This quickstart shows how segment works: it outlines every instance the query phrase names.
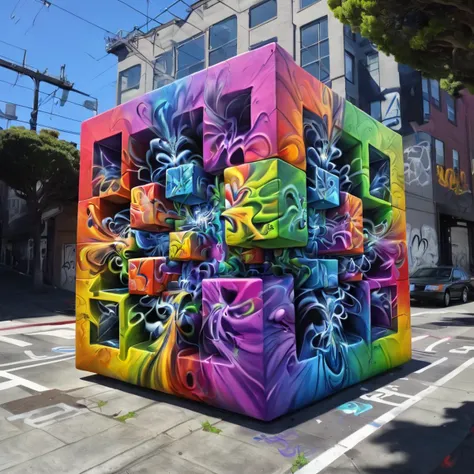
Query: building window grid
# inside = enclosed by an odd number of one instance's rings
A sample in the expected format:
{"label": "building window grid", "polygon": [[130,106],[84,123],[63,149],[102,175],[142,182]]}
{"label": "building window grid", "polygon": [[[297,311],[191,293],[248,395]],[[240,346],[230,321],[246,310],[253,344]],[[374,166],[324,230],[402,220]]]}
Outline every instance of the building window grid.
{"label": "building window grid", "polygon": [[174,48],[160,55],[155,58],[154,66],[153,87],[155,89],[162,87],[174,81],[175,77],[175,71],[174,73],[175,63],[175,59]]}
{"label": "building window grid", "polygon": [[273,37],[268,39],[267,39],[249,46],[249,50],[251,51],[259,48],[271,43],[278,43],[278,37]]}
{"label": "building window grid", "polygon": [[277,0],[266,0],[254,6],[249,9],[249,27],[254,28],[273,19],[277,17]]}
{"label": "building window grid", "polygon": [[424,78],[422,78],[422,83],[423,105],[423,117],[425,122],[429,121],[431,114],[430,92],[430,88],[428,79]]}
{"label": "building window grid", "polygon": [[300,9],[303,9],[314,4],[322,0],[300,0]]}
{"label": "building window grid", "polygon": [[124,70],[119,73],[119,96],[120,104],[127,100],[127,96],[126,92],[133,90],[139,89],[141,80],[141,65],[137,64],[128,68]]}
{"label": "building window grid", "polygon": [[349,82],[354,83],[355,65],[355,59],[353,55],[349,52],[345,50],[345,77]]}
{"label": "building window grid", "polygon": [[441,103],[440,88],[439,81],[432,79],[430,79],[430,87],[431,101],[433,105],[439,109],[441,109]]}
{"label": "building window grid", "polygon": [[234,15],[215,24],[209,28],[209,67],[231,58],[237,55],[237,17]]}
{"label": "building window grid", "polygon": [[452,154],[453,160],[453,170],[456,172],[454,173],[459,173],[459,154],[457,150],[453,149],[453,156]]}
{"label": "building window grid", "polygon": [[[201,34],[184,41],[175,47],[176,63],[176,79],[182,78],[199,71],[205,68],[205,34]],[[192,51],[193,47],[195,47],[196,51]],[[195,60],[194,63],[190,61]],[[201,54],[201,56],[197,55]]]}
{"label": "building window grid", "polygon": [[447,96],[447,113],[448,119],[451,123],[455,124],[457,123],[456,108],[456,100],[455,98],[451,96]]}
{"label": "building window grid", "polygon": [[444,167],[445,165],[445,155],[444,142],[438,139],[434,139],[435,144],[436,164],[436,165]]}
{"label": "building window grid", "polygon": [[322,82],[326,82],[330,80],[330,61],[328,31],[328,18],[324,17],[302,27],[300,32],[301,34],[301,65],[304,69]]}
{"label": "building window grid", "polygon": [[380,85],[380,75],[379,60],[379,56],[378,52],[373,52],[368,54],[367,54],[366,58],[367,66],[367,70],[369,71],[370,75],[377,85]]}

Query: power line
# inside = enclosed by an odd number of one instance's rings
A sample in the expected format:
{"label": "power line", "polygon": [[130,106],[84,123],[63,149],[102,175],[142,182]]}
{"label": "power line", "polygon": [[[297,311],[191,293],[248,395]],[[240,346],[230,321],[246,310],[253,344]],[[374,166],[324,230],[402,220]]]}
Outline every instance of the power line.
{"label": "power line", "polygon": [[35,0],[38,2],[43,4],[44,5],[48,4],[48,6],[53,6],[87,23],[109,34],[113,35],[116,34],[107,29],[91,21],[87,20],[87,19],[76,14],[48,0]]}
{"label": "power line", "polygon": [[[1,82],[5,83],[14,87],[17,87],[32,91],[34,91],[34,88],[29,87],[17,84],[16,85],[10,82],[0,79],[0,83]],[[67,103],[73,104],[85,108],[84,105],[79,103],[68,100]],[[41,91],[38,93],[45,95],[51,95],[47,93]]]}
{"label": "power line", "polygon": [[162,25],[162,23],[148,16],[148,15],[122,0],[116,0],[120,3],[124,5],[138,13],[145,17],[150,21],[155,21],[158,25]]}
{"label": "power line", "polygon": [[[84,122],[82,120],[76,119],[62,115],[40,109],[39,108],[39,112],[47,114],[53,116],[76,122],[80,123]],[[1,102],[6,104],[11,103],[18,107],[27,109],[32,110],[33,110],[33,108],[25,105],[14,103],[0,99],[0,103]]]}
{"label": "power line", "polygon": [[2,40],[0,40],[0,43],[2,43],[12,47],[15,48],[19,49],[23,51],[27,51],[25,49],[20,47],[7,42]]}

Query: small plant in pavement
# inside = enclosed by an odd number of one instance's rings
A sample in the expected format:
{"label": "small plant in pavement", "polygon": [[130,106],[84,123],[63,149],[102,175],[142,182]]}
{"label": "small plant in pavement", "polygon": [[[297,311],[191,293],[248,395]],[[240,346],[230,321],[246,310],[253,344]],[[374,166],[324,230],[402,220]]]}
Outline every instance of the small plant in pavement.
{"label": "small plant in pavement", "polygon": [[102,412],[101,408],[102,409],[108,402],[107,401],[99,400],[98,399],[97,406]]}
{"label": "small plant in pavement", "polygon": [[310,462],[309,461],[304,454],[305,453],[298,453],[298,454],[292,464],[291,469],[291,473],[295,473],[304,466],[308,464]]}
{"label": "small plant in pavement", "polygon": [[118,415],[115,419],[121,422],[125,423],[126,420],[132,418],[136,417],[137,416],[135,412],[127,412],[129,413],[119,416]]}
{"label": "small plant in pavement", "polygon": [[216,434],[218,434],[222,432],[222,430],[211,425],[209,421],[208,421],[201,423],[203,431],[210,432]]}

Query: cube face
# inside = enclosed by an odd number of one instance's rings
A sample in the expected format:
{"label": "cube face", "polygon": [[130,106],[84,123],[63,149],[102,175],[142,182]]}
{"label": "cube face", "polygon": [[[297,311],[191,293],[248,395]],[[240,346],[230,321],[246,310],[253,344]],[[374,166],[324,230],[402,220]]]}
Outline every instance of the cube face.
{"label": "cube face", "polygon": [[226,220],[226,230],[225,237],[227,245],[246,247],[279,248],[299,246],[306,246],[308,235],[306,220],[306,193],[304,172],[278,159],[269,159],[262,161],[226,169],[224,173],[226,200],[226,209],[222,214]]}
{"label": "cube face", "polygon": [[78,209],[76,367],[212,405],[268,421],[408,361],[411,355],[410,313],[401,137],[351,105],[296,65],[283,49],[272,44],[224,62],[135,99],[82,124],[79,204]]}
{"label": "cube face", "polygon": [[166,198],[185,204],[192,205],[201,204],[206,202],[206,196],[209,183],[209,178],[202,168],[193,164],[187,164],[172,168],[166,169]]}
{"label": "cube face", "polygon": [[131,194],[131,204],[130,208],[131,214],[131,227],[135,229],[154,232],[170,231],[174,229],[174,220],[178,218],[178,214],[174,209],[174,205],[165,197],[165,187],[157,183],[149,183],[149,184],[133,188]]}
{"label": "cube face", "polygon": [[180,269],[179,265],[170,265],[165,257],[154,257],[149,258],[131,259],[128,261],[129,273],[128,289],[130,294],[155,296],[166,290],[170,282],[177,281],[180,274]]}

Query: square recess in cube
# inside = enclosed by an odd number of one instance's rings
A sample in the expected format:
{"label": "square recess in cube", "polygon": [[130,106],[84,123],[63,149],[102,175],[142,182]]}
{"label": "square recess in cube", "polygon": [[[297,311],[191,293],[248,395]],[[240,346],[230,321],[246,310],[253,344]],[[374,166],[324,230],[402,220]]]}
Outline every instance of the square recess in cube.
{"label": "square recess in cube", "polygon": [[363,218],[362,200],[348,193],[340,193],[341,205],[337,208],[326,210],[326,225],[321,231],[317,239],[319,251],[320,255],[356,255],[364,253]]}
{"label": "square recess in cube", "polygon": [[270,159],[252,163],[244,164],[236,167],[228,168],[224,171],[226,202],[226,209],[222,214],[226,221],[225,228],[225,239],[227,244],[231,246],[273,248],[304,247],[308,241],[306,189],[306,176],[303,171],[279,159]]}
{"label": "square recess in cube", "polygon": [[340,203],[339,186],[339,177],[325,170],[320,167],[308,164],[307,168],[308,190],[308,204],[309,204],[316,209],[328,209],[338,207]]}
{"label": "square recess in cube", "polygon": [[168,284],[172,281],[177,281],[180,274],[180,264],[168,264],[166,257],[152,257],[150,258],[129,259],[129,293],[140,295],[158,295],[167,289]]}
{"label": "square recess in cube", "polygon": [[307,288],[315,290],[326,288],[334,288],[338,286],[338,260],[334,259],[315,259],[299,257],[292,259],[291,263],[300,268],[299,274],[300,282],[302,288]]}
{"label": "square recess in cube", "polygon": [[103,345],[116,348],[119,348],[119,342],[120,330],[119,325],[120,301],[109,301],[101,299],[91,299],[90,302],[91,320],[90,331],[90,343]]}
{"label": "square recess in cube", "polygon": [[208,254],[210,247],[210,241],[206,235],[200,232],[190,231],[185,231],[181,232],[174,232],[170,233],[169,259],[176,261],[203,261],[207,260]]}
{"label": "square recess in cube", "polygon": [[209,177],[205,171],[199,166],[192,164],[186,164],[171,168],[166,170],[166,198],[185,204],[192,205],[201,204],[206,202],[207,188],[209,184]]}
{"label": "square recess in cube", "polygon": [[131,228],[141,230],[153,232],[164,232],[174,230],[175,220],[179,218],[178,214],[174,208],[174,204],[166,198],[164,185],[156,183],[151,183],[133,188],[131,194]]}

